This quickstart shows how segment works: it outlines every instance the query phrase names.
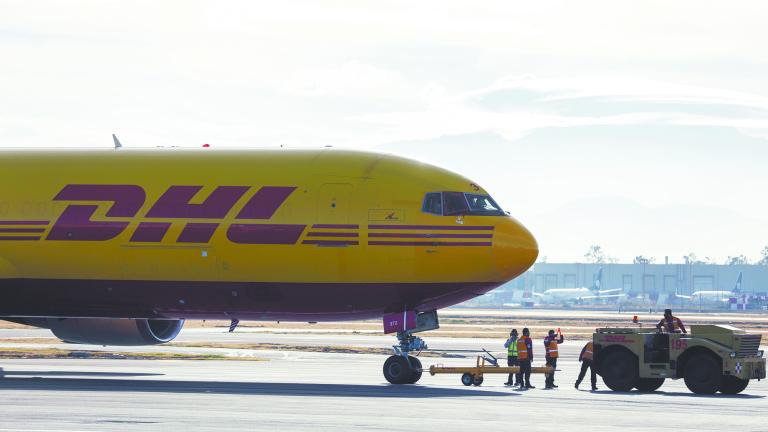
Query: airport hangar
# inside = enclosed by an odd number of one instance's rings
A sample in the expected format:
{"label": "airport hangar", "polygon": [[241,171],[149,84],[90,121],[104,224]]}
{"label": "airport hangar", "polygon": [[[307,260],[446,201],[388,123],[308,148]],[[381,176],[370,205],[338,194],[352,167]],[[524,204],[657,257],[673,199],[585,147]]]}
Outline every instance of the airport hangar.
{"label": "airport hangar", "polygon": [[[699,303],[676,298],[675,294],[689,296],[696,291],[733,291],[741,272],[740,294],[750,297],[746,302],[746,308],[763,309],[768,295],[768,265],[722,265],[698,263],[680,264],[630,264],[608,263],[535,263],[529,271],[485,295],[465,303],[464,305],[481,306],[494,306],[519,300],[521,292],[542,292],[549,289],[566,288],[592,287],[602,268],[601,290],[620,288],[628,301],[696,309]],[[725,297],[723,301],[723,308],[733,308]]]}

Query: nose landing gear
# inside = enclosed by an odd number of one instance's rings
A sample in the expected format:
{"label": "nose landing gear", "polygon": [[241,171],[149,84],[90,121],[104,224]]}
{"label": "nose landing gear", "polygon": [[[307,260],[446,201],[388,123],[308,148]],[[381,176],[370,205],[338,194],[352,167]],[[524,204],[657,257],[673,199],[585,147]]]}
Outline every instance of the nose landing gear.
{"label": "nose landing gear", "polygon": [[439,322],[436,310],[426,312],[406,311],[402,313],[388,314],[383,317],[385,333],[396,333],[398,344],[393,346],[394,355],[389,357],[384,364],[383,371],[385,379],[392,384],[414,384],[421,378],[423,370],[420,360],[416,357],[409,354],[413,352],[419,353],[427,348],[426,342],[413,334],[439,328]]}
{"label": "nose landing gear", "polygon": [[394,354],[385,361],[383,368],[383,373],[386,380],[392,384],[414,384],[421,378],[423,370],[421,362],[417,357],[409,355],[410,352],[417,351],[419,352],[427,348],[426,343],[420,338],[412,335],[410,331],[397,332],[399,344],[393,346]]}

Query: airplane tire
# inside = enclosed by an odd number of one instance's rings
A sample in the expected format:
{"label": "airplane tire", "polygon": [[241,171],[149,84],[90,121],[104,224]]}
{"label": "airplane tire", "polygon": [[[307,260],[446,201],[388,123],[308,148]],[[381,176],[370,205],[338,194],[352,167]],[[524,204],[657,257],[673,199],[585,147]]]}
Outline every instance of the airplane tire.
{"label": "airplane tire", "polygon": [[474,383],[474,378],[472,374],[468,373],[464,373],[461,377],[461,382],[466,386],[470,386]]}
{"label": "airplane tire", "polygon": [[409,384],[414,384],[419,381],[422,376],[422,365],[419,359],[416,357],[409,356],[408,359],[409,360],[412,373],[410,379],[406,382]]}
{"label": "airplane tire", "polygon": [[722,377],[722,373],[716,360],[712,355],[704,354],[698,354],[689,360],[685,366],[684,379],[686,385],[691,392],[698,394],[714,394],[719,390]]}
{"label": "airplane tire", "polygon": [[663,378],[638,378],[637,382],[635,383],[635,387],[638,391],[643,392],[653,392],[660,388],[666,380]]}
{"label": "airplane tire", "polygon": [[631,353],[624,349],[615,349],[610,351],[603,357],[600,370],[603,380],[607,387],[614,391],[630,391],[634,386],[638,379],[638,366],[637,358]]}
{"label": "airplane tire", "polygon": [[384,378],[391,384],[404,384],[408,383],[412,376],[412,372],[410,364],[406,358],[402,356],[397,356],[393,355],[386,360],[383,367]]}
{"label": "airplane tire", "polygon": [[724,376],[723,375],[719,391],[723,394],[733,395],[741,393],[749,384],[749,380],[742,379],[732,376]]}

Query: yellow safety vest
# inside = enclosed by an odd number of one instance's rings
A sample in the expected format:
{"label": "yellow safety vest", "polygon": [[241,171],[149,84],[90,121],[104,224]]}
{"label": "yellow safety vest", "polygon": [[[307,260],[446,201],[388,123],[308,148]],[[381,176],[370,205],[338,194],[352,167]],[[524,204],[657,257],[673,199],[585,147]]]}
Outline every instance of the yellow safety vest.
{"label": "yellow safety vest", "polygon": [[518,357],[518,352],[517,339],[516,341],[510,342],[508,346],[508,356],[511,357]]}

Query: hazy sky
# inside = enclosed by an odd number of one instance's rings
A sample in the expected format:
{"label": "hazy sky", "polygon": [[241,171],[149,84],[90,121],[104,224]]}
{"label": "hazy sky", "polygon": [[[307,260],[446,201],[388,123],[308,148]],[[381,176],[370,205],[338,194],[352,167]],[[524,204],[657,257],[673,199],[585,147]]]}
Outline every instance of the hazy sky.
{"label": "hazy sky", "polygon": [[754,259],[768,242],[768,78],[768,6],[763,2],[652,1],[440,2],[72,1],[0,1],[0,147],[109,147],[115,131],[126,146],[269,146],[362,148],[398,153],[450,168],[482,183],[503,206],[532,229],[549,261],[580,260],[590,244],[600,244],[611,255],[626,261],[640,254],[679,261],[688,251],[720,261],[742,252]]}

